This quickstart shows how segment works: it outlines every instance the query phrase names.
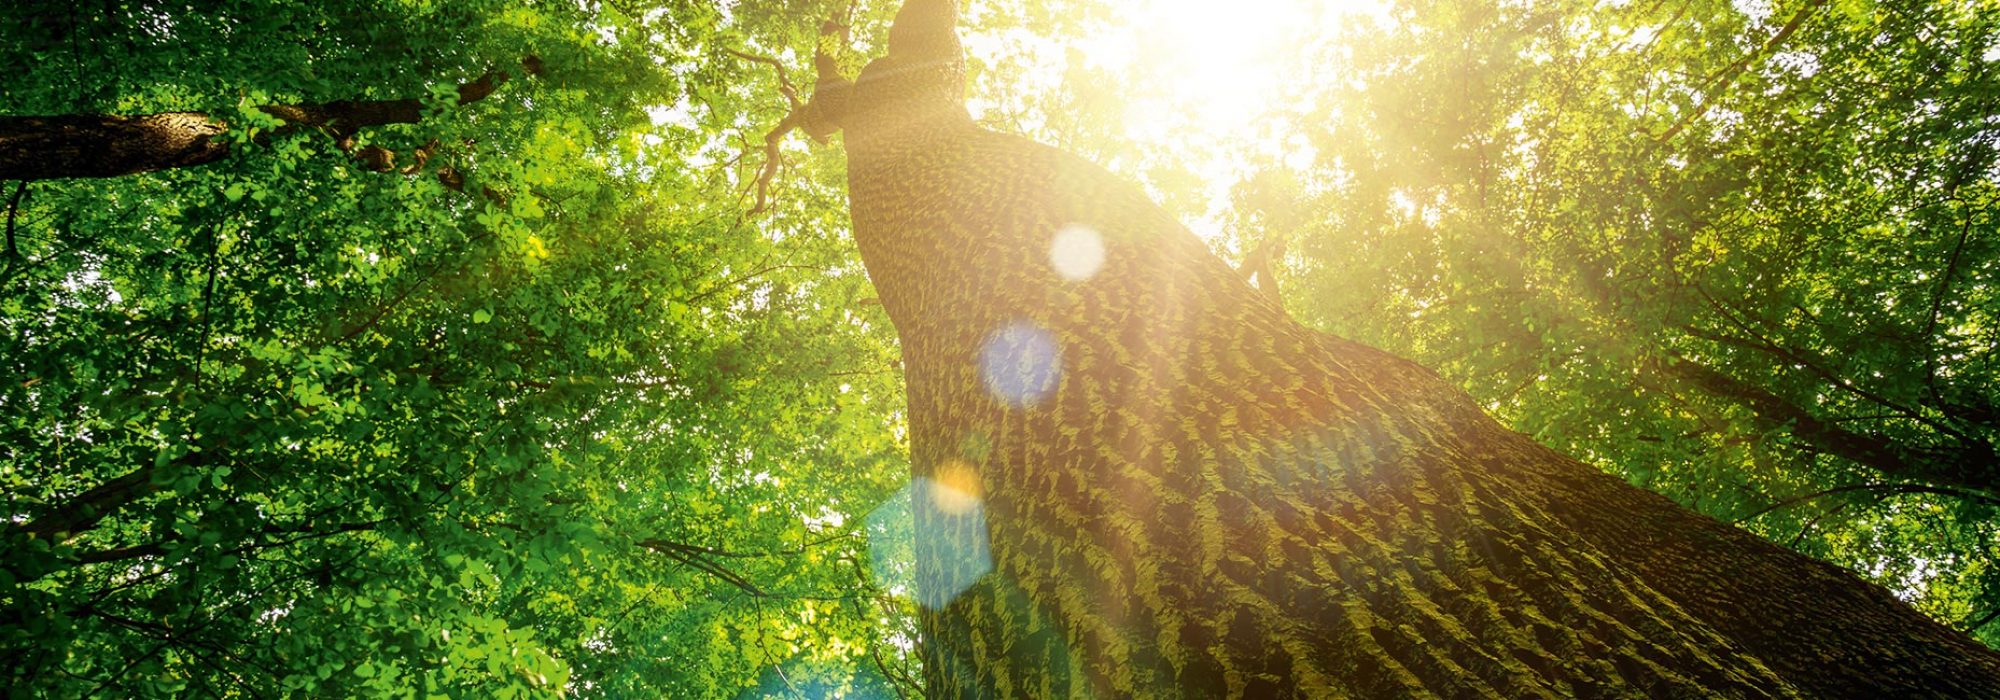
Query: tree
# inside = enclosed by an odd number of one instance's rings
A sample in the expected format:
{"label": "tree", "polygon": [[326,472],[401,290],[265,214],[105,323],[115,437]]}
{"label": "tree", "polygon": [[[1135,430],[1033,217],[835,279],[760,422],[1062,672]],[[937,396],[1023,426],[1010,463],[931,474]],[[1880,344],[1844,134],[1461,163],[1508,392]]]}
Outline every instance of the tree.
{"label": "tree", "polygon": [[927,681],[934,696],[1183,695],[1966,696],[2000,686],[2000,655],[1922,616],[1878,587],[1630,486],[1495,424],[1464,392],[1409,361],[1300,327],[1134,188],[1072,155],[976,127],[963,108],[963,66],[952,0],[909,0],[892,26],[888,50],[851,81],[826,73],[806,114],[843,130],[856,241],[901,339],[909,395],[913,469],[926,485],[917,514]]}

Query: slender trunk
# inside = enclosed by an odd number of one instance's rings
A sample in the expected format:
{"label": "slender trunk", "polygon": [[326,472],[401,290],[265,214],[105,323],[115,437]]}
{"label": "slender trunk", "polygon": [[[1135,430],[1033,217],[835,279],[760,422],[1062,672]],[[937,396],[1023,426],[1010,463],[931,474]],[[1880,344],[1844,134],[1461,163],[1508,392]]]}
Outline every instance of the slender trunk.
{"label": "slender trunk", "polygon": [[910,406],[926,680],[934,697],[1413,697],[1969,697],[2000,688],[2000,656],[1842,570],[1802,556],[1630,486],[1495,424],[1461,391],[1408,361],[1300,327],[1134,187],[1070,154],[974,127],[961,106],[949,0],[910,0],[891,35],[890,51],[842,91],[854,236],[902,340]]}

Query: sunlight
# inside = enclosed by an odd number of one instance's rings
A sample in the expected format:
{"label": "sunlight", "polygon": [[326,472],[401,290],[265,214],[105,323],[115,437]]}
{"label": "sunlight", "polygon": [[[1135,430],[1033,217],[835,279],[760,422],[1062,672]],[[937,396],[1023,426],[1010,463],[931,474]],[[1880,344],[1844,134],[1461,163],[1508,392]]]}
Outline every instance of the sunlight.
{"label": "sunlight", "polygon": [[[978,476],[967,463],[962,472],[948,467],[939,474],[941,481],[919,476],[880,504],[863,519],[874,580],[883,590],[933,609],[944,607],[994,568],[982,501],[976,494]],[[927,557],[926,565],[919,565],[918,557]]]}
{"label": "sunlight", "polygon": [[1158,154],[1182,161],[1199,180],[1211,211],[1187,223],[1198,234],[1213,241],[1223,234],[1222,213],[1227,207],[1228,193],[1255,159],[1269,159],[1295,169],[1309,167],[1315,154],[1305,140],[1280,130],[1291,120],[1273,119],[1303,98],[1305,83],[1323,79],[1307,56],[1308,46],[1333,34],[1347,21],[1389,22],[1388,4],[1374,0],[1242,0],[1221,4],[1200,0],[1134,0],[1109,4],[1106,20],[1065,45],[1090,68],[1114,76],[1111,86],[1080,86],[1085,91],[1109,90],[1122,105],[1122,135]]}
{"label": "sunlight", "polygon": [[1171,114],[1188,116],[1195,127],[1212,134],[1245,130],[1284,98],[1296,76],[1288,68],[1304,37],[1329,32],[1348,16],[1386,17],[1386,4],[1372,0],[1240,0],[1224,4],[1200,0],[1135,0],[1117,4],[1113,20],[1102,30],[1073,44],[1094,66],[1120,71],[1138,64],[1141,71],[1159,76],[1166,89],[1160,100],[1134,104],[1128,117],[1128,130],[1144,132],[1158,126],[1155,121]]}
{"label": "sunlight", "polygon": [[[1085,136],[1034,103],[1067,92],[1070,106],[1091,109],[1100,104],[1112,112],[1079,117],[1082,122],[1109,123],[1127,147],[1123,152],[1093,154],[1101,163],[1136,179],[1159,201],[1169,188],[1195,195],[1196,210],[1175,212],[1190,229],[1211,243],[1225,244],[1229,192],[1257,162],[1277,162],[1295,170],[1312,166],[1316,153],[1284,114],[1299,109],[1312,92],[1305,87],[1325,78],[1313,50],[1352,20],[1388,23],[1387,4],[1373,0],[1243,0],[1225,5],[1188,0],[1105,0],[1091,3],[1085,19],[1055,36],[1030,30],[1024,17],[1007,17],[1019,9],[996,0],[970,2],[970,15],[1003,17],[984,29],[968,29],[962,39],[974,62],[1005,71],[1007,89],[976,89],[966,103],[972,116],[997,127],[1052,141]],[[1146,171],[1192,175],[1194,181],[1160,182],[1148,180]]]}

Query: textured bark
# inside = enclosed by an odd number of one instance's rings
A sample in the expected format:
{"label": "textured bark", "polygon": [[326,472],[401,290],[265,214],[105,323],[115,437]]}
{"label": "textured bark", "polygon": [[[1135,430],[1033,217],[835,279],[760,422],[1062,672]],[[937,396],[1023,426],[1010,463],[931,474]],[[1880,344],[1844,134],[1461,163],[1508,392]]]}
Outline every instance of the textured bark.
{"label": "textured bark", "polygon": [[[935,485],[916,507],[926,679],[933,697],[1975,697],[2000,689],[2000,656],[1841,569],[1801,556],[1617,480],[1495,424],[1460,390],[1410,362],[1299,326],[1131,185],[1073,155],[973,126],[962,106],[962,80],[949,0],[910,0],[891,34],[890,50],[851,84],[821,84],[841,101],[855,238],[904,346],[914,472]],[[1106,252],[1100,269],[1085,278],[1051,264],[1051,238],[1075,225],[1096,232]]]}
{"label": "textured bark", "polygon": [[0,117],[0,179],[27,180],[80,177],[110,177],[205,164],[223,159],[230,153],[227,143],[218,138],[228,127],[200,112],[169,112],[139,116],[73,115],[42,117]]}
{"label": "textured bark", "polygon": [[[89,114],[52,116],[0,116],[0,180],[115,177],[206,164],[227,158],[231,151],[222,136],[230,127],[224,122],[202,112],[167,112],[135,116]],[[385,125],[417,123],[422,115],[422,101],[414,98],[391,100],[345,100],[312,104],[262,106],[258,109],[285,122],[281,132],[302,129],[320,129],[343,142],[361,129]],[[463,105],[485,98],[508,78],[497,70],[458,87],[458,104]],[[356,155],[378,171],[392,168],[394,155],[379,148]],[[532,75],[541,71],[539,60],[531,56],[522,63]]]}

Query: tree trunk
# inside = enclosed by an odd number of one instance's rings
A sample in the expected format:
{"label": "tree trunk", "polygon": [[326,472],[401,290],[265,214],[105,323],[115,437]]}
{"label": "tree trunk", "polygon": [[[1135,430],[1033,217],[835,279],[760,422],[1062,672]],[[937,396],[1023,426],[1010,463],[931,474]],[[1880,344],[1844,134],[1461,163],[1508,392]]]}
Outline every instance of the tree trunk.
{"label": "tree trunk", "polygon": [[822,93],[840,92],[855,239],[901,338],[909,395],[926,679],[933,697],[1407,697],[1972,697],[2000,689],[2000,655],[1924,617],[1880,588],[1624,483],[1495,424],[1460,390],[1413,363],[1299,326],[1134,187],[1077,157],[974,126],[966,114],[950,0],[911,0],[897,20],[888,51],[851,84],[822,81]]}

